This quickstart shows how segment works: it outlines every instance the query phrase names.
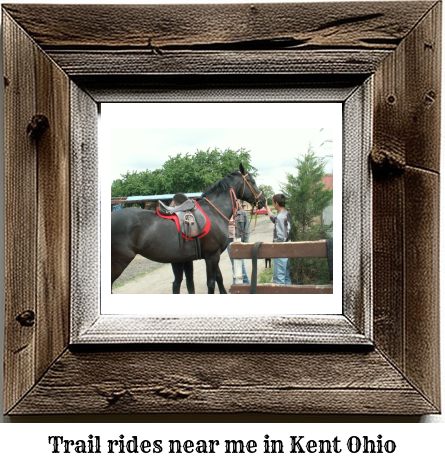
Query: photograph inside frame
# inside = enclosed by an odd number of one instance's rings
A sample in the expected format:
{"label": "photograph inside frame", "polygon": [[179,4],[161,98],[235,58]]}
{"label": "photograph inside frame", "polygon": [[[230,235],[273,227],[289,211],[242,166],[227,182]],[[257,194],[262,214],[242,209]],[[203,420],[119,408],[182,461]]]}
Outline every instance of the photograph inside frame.
{"label": "photograph inside frame", "polygon": [[[99,149],[101,196],[101,297],[103,314],[215,316],[236,314],[265,315],[336,315],[342,312],[342,103],[157,103],[101,104]],[[176,294],[196,296],[185,298],[182,306]],[[236,295],[228,300],[211,294]],[[335,170],[336,190],[332,187]],[[334,248],[334,224],[336,239]]]}

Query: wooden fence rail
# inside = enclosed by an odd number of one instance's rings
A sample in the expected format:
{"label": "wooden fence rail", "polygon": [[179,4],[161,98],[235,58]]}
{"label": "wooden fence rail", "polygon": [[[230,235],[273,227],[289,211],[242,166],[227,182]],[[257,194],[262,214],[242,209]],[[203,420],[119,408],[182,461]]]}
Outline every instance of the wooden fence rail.
{"label": "wooden fence rail", "polygon": [[250,284],[242,284],[242,280],[241,263],[242,259],[246,259],[291,258],[327,258],[330,265],[330,273],[332,276],[332,240],[330,243],[326,240],[306,242],[268,243],[262,243],[257,250],[256,254],[256,258],[251,256],[254,252],[254,243],[249,243],[233,242],[230,246],[230,256],[234,261],[234,275],[237,283],[231,286],[231,294],[248,294],[252,293],[265,294],[333,294],[333,285],[289,285],[267,284],[256,284],[256,276],[253,276]]}

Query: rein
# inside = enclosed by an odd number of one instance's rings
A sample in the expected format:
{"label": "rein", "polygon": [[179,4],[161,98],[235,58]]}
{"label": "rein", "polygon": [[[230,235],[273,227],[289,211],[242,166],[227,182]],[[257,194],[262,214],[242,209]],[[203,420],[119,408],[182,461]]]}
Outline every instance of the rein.
{"label": "rein", "polygon": [[[248,172],[245,176],[239,171],[242,177],[244,182],[243,185],[243,192],[241,196],[242,198],[244,195],[245,189],[245,185],[247,184],[251,191],[255,199],[254,203],[252,203],[252,209],[256,204],[257,210],[256,208],[255,221],[254,227],[251,231],[251,232],[255,231],[255,230],[257,223],[258,213],[259,199],[262,194],[261,190],[258,195],[256,193],[250,184],[247,180]],[[239,228],[235,225],[236,228],[240,230],[240,228]],[[251,218],[252,220],[252,215]]]}
{"label": "rein", "polygon": [[[251,207],[257,206],[255,217],[255,221],[254,228],[250,232],[254,232],[256,227],[258,214],[259,199],[262,194],[261,190],[258,195],[256,193],[246,178],[248,174],[244,175],[240,172],[244,182],[243,185],[243,192],[241,196],[242,197],[244,196],[245,188],[246,183],[254,196],[255,200]],[[233,222],[229,219],[209,200],[205,197],[201,197],[205,200],[225,219],[237,229],[244,234],[250,234],[237,227],[234,220]],[[237,197],[233,189],[234,188],[230,188],[229,193],[232,206],[232,215],[234,219],[237,213],[236,202]]]}

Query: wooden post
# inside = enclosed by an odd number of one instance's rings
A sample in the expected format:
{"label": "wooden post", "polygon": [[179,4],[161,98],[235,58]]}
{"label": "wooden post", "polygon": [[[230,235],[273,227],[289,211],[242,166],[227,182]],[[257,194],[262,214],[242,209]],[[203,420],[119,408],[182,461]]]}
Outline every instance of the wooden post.
{"label": "wooden post", "polygon": [[[235,284],[242,284],[243,282],[242,261],[241,259],[233,259],[233,279],[235,280]],[[235,238],[233,242],[233,243],[237,243],[240,244],[241,242],[241,238]]]}
{"label": "wooden post", "polygon": [[238,259],[234,259],[233,262],[233,277],[235,281],[235,284],[242,284],[243,282],[242,264],[242,260]]}
{"label": "wooden post", "polygon": [[[278,258],[282,257],[293,258],[327,258],[326,240],[318,240],[320,241],[302,242],[272,243],[263,243],[258,251],[258,258]],[[252,259],[252,254],[253,244],[249,243],[233,242],[230,248],[230,255],[234,263],[234,272],[235,284],[231,286],[231,294],[241,294],[250,293],[250,284],[243,284],[242,279],[236,279],[241,276],[242,266],[242,259]],[[272,294],[333,294],[333,285],[309,285],[305,286],[297,285],[291,285],[263,284],[257,286],[257,293]],[[239,271],[236,270],[239,266]]]}
{"label": "wooden post", "polygon": [[[262,243],[261,247],[258,251],[258,259],[267,258],[278,258],[282,257],[289,258],[327,258],[326,243],[325,239],[320,241],[302,242],[270,243]],[[233,242],[230,247],[230,257],[234,259],[251,259],[252,255],[253,243],[249,243]]]}

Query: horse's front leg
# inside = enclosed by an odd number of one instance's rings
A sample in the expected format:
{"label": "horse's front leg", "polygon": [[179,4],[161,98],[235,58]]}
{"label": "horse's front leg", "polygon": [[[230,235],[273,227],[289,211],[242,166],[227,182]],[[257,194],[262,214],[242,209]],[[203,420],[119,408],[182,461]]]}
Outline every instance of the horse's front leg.
{"label": "horse's front leg", "polygon": [[216,276],[216,282],[218,286],[220,295],[221,294],[227,294],[227,293],[223,284],[223,280],[222,273],[221,273],[219,265],[218,266]]}
{"label": "horse's front leg", "polygon": [[219,255],[216,255],[205,259],[206,263],[207,284],[208,290],[208,294],[214,294],[215,288],[215,283],[218,271],[219,271]]}

